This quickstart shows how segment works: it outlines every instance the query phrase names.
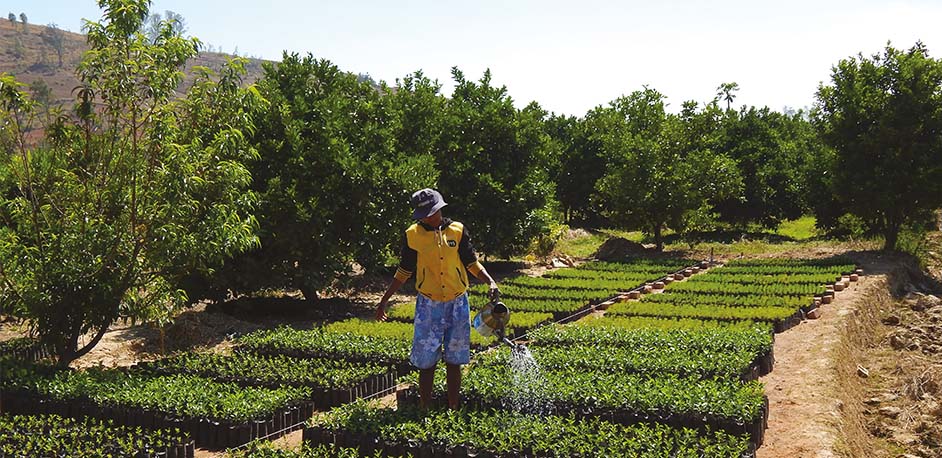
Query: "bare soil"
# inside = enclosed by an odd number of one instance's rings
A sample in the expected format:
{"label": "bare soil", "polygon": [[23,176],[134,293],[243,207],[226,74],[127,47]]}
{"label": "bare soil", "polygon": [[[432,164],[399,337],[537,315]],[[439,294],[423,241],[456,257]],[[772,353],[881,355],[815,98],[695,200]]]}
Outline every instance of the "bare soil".
{"label": "bare soil", "polygon": [[[886,287],[885,274],[870,274],[852,285],[850,289],[837,293],[834,302],[823,306],[821,319],[806,321],[782,334],[777,334],[774,347],[775,363],[771,373],[761,378],[770,402],[770,415],[764,443],[757,453],[757,458],[792,457],[834,457],[843,405],[839,395],[837,350],[842,338],[842,331],[847,319],[867,296]],[[870,271],[875,267],[871,265],[864,268]]]}

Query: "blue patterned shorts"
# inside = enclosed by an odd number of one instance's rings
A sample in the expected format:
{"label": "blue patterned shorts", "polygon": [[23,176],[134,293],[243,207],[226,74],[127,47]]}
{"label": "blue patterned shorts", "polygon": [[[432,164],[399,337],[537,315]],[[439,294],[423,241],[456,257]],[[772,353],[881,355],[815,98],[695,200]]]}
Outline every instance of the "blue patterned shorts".
{"label": "blue patterned shorts", "polygon": [[420,369],[431,369],[443,356],[446,363],[456,365],[468,364],[470,357],[470,318],[469,303],[466,293],[448,302],[437,302],[418,293],[416,304],[413,342],[410,358],[411,364]]}

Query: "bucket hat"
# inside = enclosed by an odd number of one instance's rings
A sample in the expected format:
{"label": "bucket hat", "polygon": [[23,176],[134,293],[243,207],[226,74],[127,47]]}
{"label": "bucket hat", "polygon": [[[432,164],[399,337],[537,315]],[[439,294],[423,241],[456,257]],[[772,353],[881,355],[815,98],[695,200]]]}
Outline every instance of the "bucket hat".
{"label": "bucket hat", "polygon": [[426,188],[412,193],[411,202],[414,211],[412,216],[414,220],[419,220],[430,216],[434,214],[442,208],[447,205],[442,196],[437,190]]}

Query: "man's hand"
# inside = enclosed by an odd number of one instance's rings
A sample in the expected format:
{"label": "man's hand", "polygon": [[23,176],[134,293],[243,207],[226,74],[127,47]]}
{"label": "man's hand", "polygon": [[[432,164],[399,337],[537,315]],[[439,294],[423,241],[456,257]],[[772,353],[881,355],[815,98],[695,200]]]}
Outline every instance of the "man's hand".
{"label": "man's hand", "polygon": [[495,301],[495,302],[499,299],[500,295],[500,292],[498,287],[496,283],[492,281],[490,284],[488,295],[491,301]]}
{"label": "man's hand", "polygon": [[385,311],[386,306],[386,302],[380,302],[377,307],[375,316],[376,320],[382,322],[382,321],[386,321],[388,317]]}

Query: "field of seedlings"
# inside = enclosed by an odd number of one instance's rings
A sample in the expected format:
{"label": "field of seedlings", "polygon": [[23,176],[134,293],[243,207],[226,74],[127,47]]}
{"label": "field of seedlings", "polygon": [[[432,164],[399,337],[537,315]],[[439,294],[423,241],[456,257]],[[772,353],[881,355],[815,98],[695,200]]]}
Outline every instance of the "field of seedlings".
{"label": "field of seedlings", "polygon": [[[417,408],[417,374],[408,363],[415,305],[403,302],[390,309],[390,322],[348,319],[306,329],[279,327],[242,335],[229,355],[186,352],[123,369],[60,369],[47,363],[48,351],[25,339],[0,345],[0,401],[6,414],[0,418],[0,453],[15,450],[65,450],[77,457],[89,450],[107,450],[124,457],[124,450],[141,450],[136,456],[194,456],[194,448],[227,449],[232,457],[403,456],[700,456],[751,457],[762,444],[770,408],[759,377],[774,370],[773,335],[789,328],[857,276],[855,263],[838,258],[804,261],[784,260],[734,261],[720,267],[685,259],[594,262],[533,277],[518,277],[502,282],[503,301],[513,310],[509,335],[526,344],[527,366],[520,366],[520,354],[473,333],[471,364],[465,367],[461,395],[464,406],[455,412],[436,407],[424,413]],[[275,450],[265,442],[303,427],[303,449],[293,452]],[[486,304],[485,290],[475,286],[470,292],[473,311]],[[442,366],[434,388],[437,399],[445,398],[445,378]],[[35,431],[61,431],[68,442],[57,442]],[[395,393],[395,407],[369,400]]]}

